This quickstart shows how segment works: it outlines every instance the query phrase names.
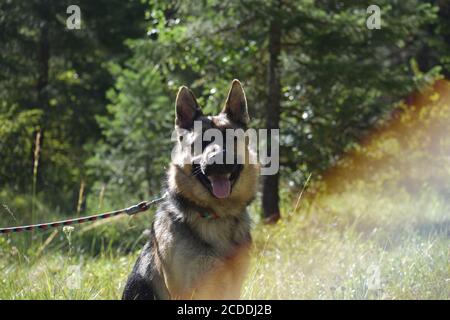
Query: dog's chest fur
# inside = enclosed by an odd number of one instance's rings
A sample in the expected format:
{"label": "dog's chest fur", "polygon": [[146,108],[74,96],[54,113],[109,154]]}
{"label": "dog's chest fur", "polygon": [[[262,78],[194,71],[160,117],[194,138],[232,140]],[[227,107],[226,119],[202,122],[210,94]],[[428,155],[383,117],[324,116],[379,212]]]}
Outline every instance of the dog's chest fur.
{"label": "dog's chest fur", "polygon": [[187,240],[197,247],[212,255],[226,256],[228,253],[233,251],[234,247],[250,242],[250,230],[251,220],[246,210],[237,216],[229,216],[215,217],[211,214],[206,217],[202,216],[203,213],[191,208],[186,208],[182,211],[168,203],[157,215],[155,219],[155,233],[157,237],[168,233],[178,232],[185,237],[180,237],[183,241]]}
{"label": "dog's chest fur", "polygon": [[156,258],[160,259],[161,271],[171,298],[197,299],[206,298],[238,298],[240,287],[236,284],[241,282],[248,265],[248,252],[251,241],[250,234],[250,219],[246,211],[238,216],[229,216],[218,218],[203,218],[196,210],[189,209],[182,212],[169,204],[158,213],[154,225],[154,237],[158,242]]}

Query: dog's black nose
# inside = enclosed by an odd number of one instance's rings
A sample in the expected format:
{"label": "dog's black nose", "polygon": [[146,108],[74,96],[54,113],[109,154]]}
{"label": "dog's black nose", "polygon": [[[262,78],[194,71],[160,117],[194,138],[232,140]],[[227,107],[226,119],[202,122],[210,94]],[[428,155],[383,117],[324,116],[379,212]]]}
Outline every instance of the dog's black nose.
{"label": "dog's black nose", "polygon": [[205,175],[222,174],[226,174],[231,172],[232,168],[232,163],[230,168],[230,165],[225,162],[227,161],[226,157],[226,151],[224,147],[217,144],[209,144],[203,151],[201,163],[201,167],[202,171]]}
{"label": "dog's black nose", "polygon": [[207,176],[214,175],[220,175],[231,174],[236,168],[237,164],[235,159],[227,159],[227,152],[226,148],[222,148],[217,145],[212,145],[205,149],[203,155],[203,160],[201,165],[203,173]]}
{"label": "dog's black nose", "polygon": [[216,163],[212,164],[208,164],[204,167],[202,171],[206,176],[215,175],[221,175],[230,174],[235,170],[236,166],[236,164],[219,164]]}

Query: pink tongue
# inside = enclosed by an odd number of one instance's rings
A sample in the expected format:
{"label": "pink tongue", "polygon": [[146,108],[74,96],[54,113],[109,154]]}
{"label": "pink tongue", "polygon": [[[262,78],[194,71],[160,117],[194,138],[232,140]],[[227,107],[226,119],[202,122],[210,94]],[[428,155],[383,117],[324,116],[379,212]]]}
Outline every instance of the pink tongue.
{"label": "pink tongue", "polygon": [[227,176],[215,176],[215,175],[209,177],[212,187],[212,193],[218,198],[225,198],[229,196],[230,194],[231,188],[231,184]]}

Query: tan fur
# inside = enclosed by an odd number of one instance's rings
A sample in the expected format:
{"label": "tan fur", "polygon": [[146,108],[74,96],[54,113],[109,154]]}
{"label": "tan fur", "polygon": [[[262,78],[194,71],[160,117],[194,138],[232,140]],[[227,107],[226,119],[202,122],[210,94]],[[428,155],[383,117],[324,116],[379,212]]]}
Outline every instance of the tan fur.
{"label": "tan fur", "polygon": [[[238,248],[231,254],[223,260],[219,260],[207,261],[213,265],[203,276],[192,283],[188,290],[184,290],[180,288],[169,288],[172,299],[191,300],[189,299],[197,300],[214,299],[212,300],[227,299],[238,299],[240,296],[241,287],[248,269],[249,261],[250,245],[246,245]],[[194,290],[190,290],[193,286]]]}

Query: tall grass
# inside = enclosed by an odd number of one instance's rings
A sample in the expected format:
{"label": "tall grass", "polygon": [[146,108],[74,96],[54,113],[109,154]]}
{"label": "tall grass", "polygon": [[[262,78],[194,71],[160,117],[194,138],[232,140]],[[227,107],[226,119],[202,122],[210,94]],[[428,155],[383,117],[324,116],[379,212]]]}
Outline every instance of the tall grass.
{"label": "tall grass", "polygon": [[[256,225],[254,229],[254,247],[251,267],[242,294],[245,299],[450,299],[450,229],[449,204],[439,196],[425,195],[419,198],[400,192],[381,195],[365,188],[336,194],[330,193],[315,197],[305,197],[298,213],[291,215],[285,214],[285,218],[275,226]],[[75,226],[70,241],[60,229],[57,234],[45,231],[46,239],[53,237],[50,245],[46,244],[42,250],[28,250],[19,243],[17,234],[0,238],[0,271],[2,275],[0,290],[0,299],[119,299],[126,278],[145,239],[141,235],[144,226],[150,224],[152,213],[141,215],[137,220],[126,217],[94,226]],[[70,286],[74,268],[80,269],[80,286],[75,288]],[[282,212],[294,211],[295,205],[285,205]]]}

